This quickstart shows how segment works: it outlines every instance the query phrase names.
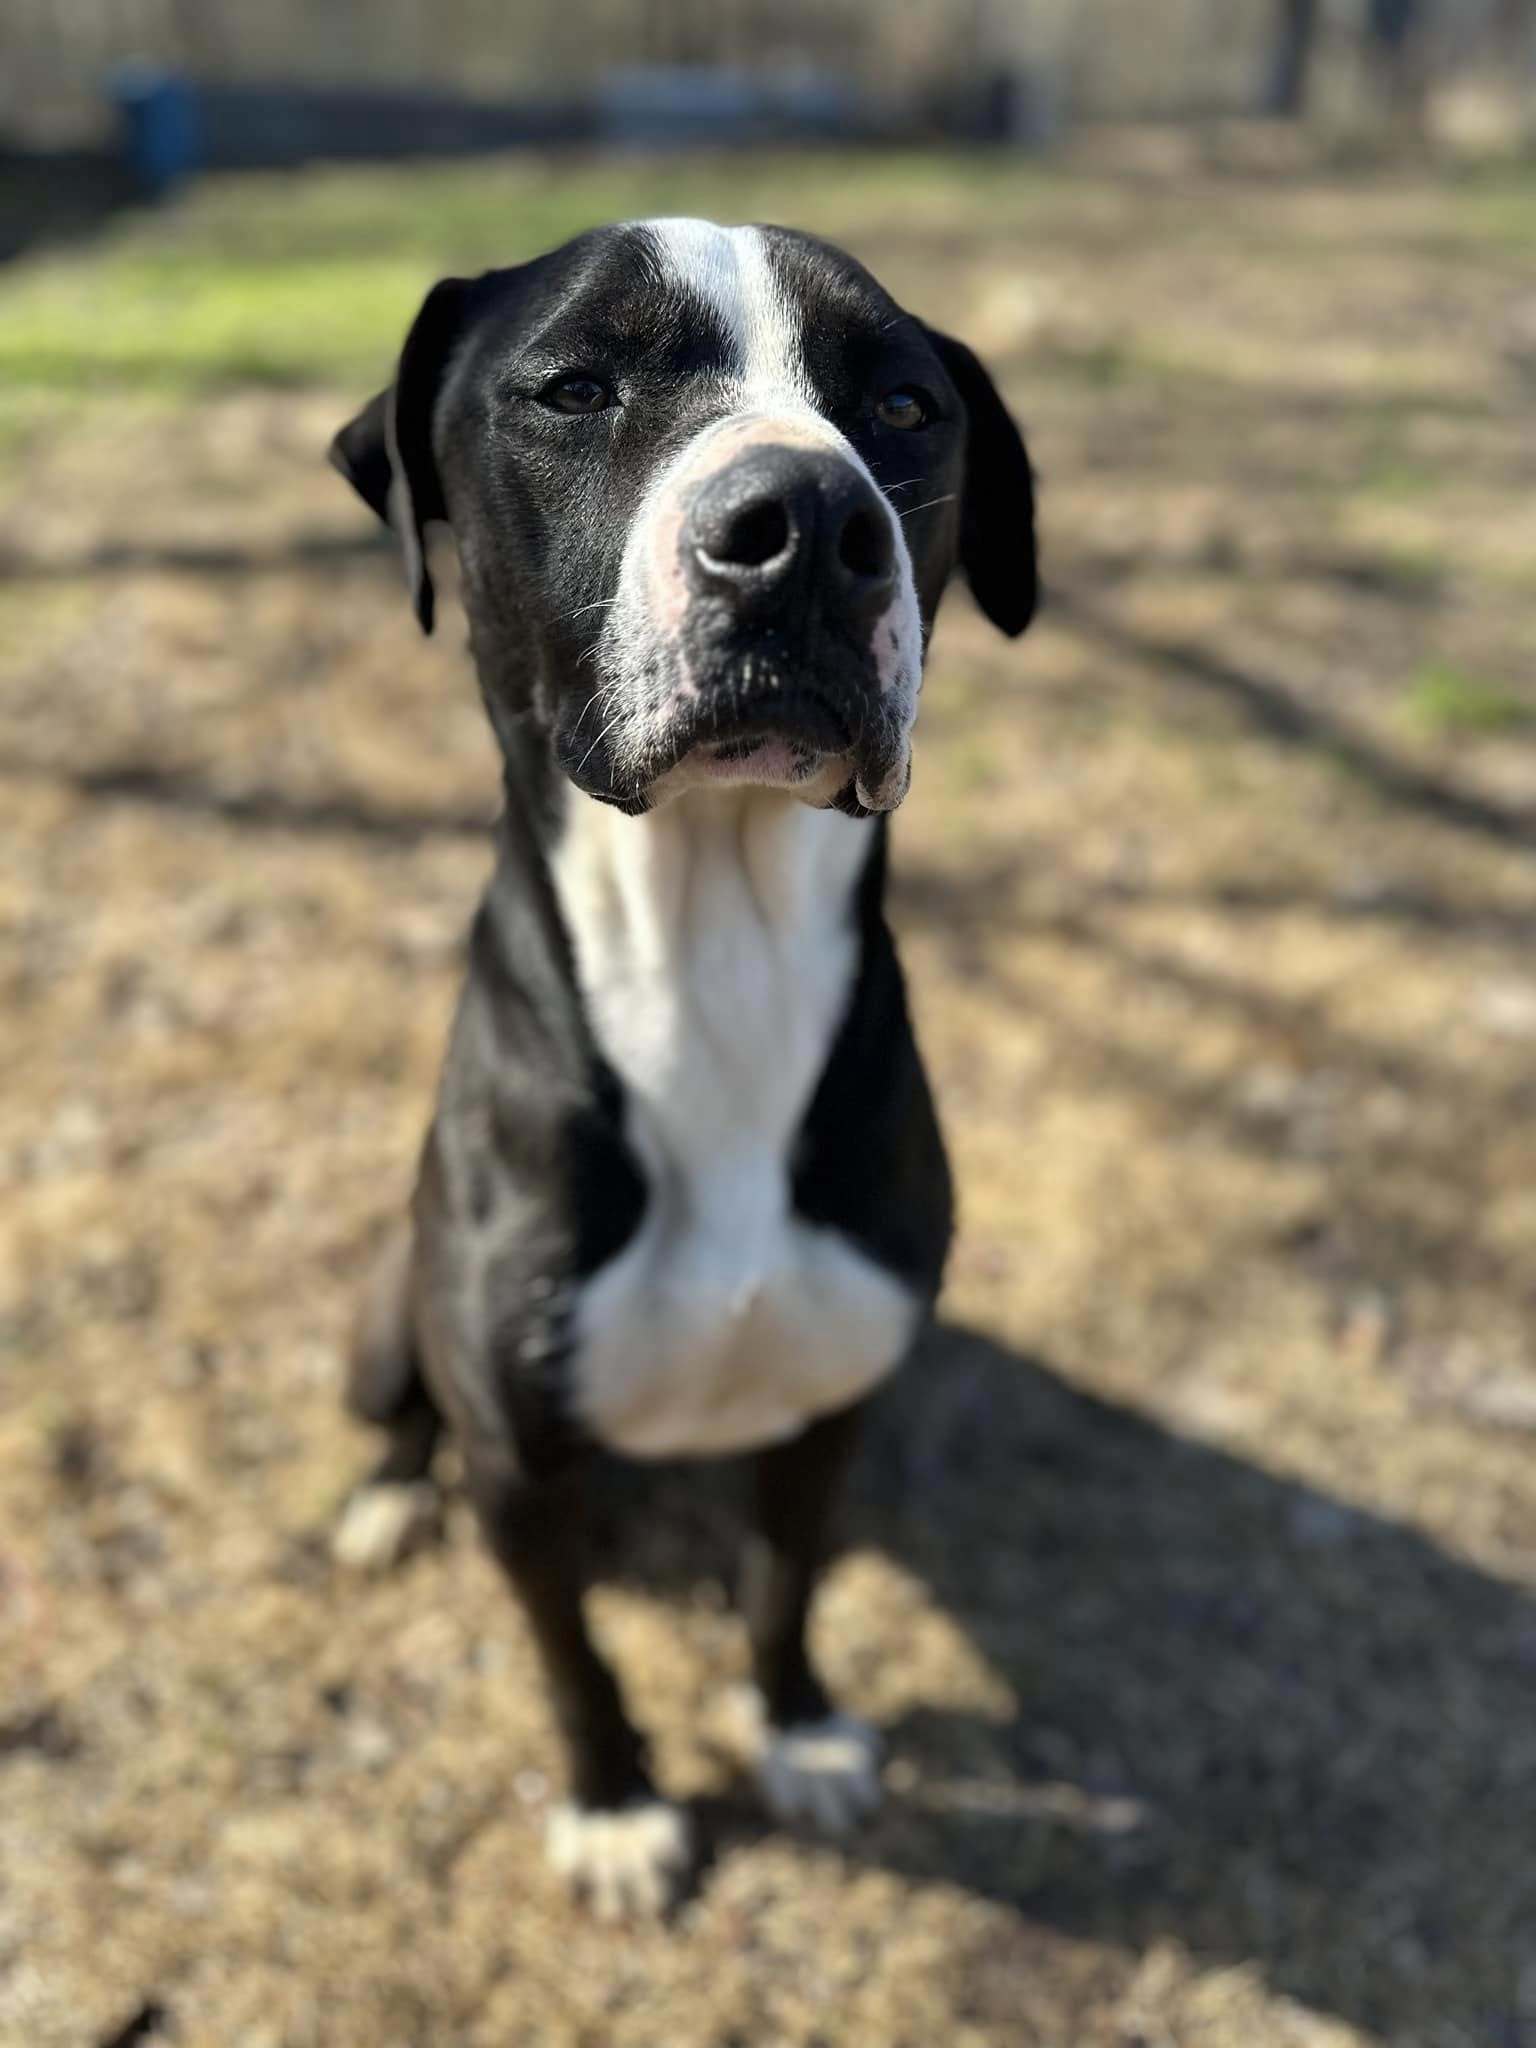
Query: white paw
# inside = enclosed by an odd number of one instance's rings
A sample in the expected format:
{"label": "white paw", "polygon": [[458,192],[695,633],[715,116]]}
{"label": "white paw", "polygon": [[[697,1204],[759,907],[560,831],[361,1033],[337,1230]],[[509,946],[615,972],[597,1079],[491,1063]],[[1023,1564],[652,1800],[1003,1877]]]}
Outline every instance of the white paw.
{"label": "white paw", "polygon": [[430,1481],[381,1482],[363,1486],[348,1500],[332,1539],[332,1554],[337,1563],[355,1570],[379,1572],[392,1568],[435,1526],[440,1504],[438,1490]]}
{"label": "white paw", "polygon": [[818,1721],[777,1728],[767,1723],[755,1695],[749,1697],[750,1758],[761,1798],[773,1818],[782,1824],[807,1821],[827,1835],[842,1835],[879,1808],[882,1795],[879,1774],[882,1745],[877,1731],[852,1716],[834,1713]]}
{"label": "white paw", "polygon": [[548,1827],[547,1850],[552,1865],[590,1905],[600,1920],[662,1915],[678,1897],[693,1865],[692,1830],[685,1811],[661,1799],[645,1799],[616,1810],[590,1809],[568,1802],[554,1811]]}

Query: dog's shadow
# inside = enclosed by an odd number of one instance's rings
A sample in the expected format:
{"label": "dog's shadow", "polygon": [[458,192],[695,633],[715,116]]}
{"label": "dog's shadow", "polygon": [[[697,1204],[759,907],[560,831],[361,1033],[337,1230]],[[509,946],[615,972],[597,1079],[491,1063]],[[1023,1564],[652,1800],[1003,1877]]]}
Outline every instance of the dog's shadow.
{"label": "dog's shadow", "polygon": [[[1445,1554],[1413,1529],[1378,1518],[1074,1390],[1044,1364],[957,1327],[940,1327],[879,1405],[854,1482],[848,1536],[877,1544],[920,1578],[1019,1703],[1017,1713],[986,1717],[917,1710],[886,1730],[900,1792],[849,1853],[917,1877],[962,1885],[1035,1921],[1136,1954],[1167,1937],[1208,1961],[1258,1963],[1271,1988],[1395,2040],[1436,2025],[1470,2041],[1521,2042],[1520,1950],[1536,1923],[1536,1599]],[[629,1515],[625,1570],[650,1583],[726,1566],[720,1509],[686,1502],[644,1534]]]}

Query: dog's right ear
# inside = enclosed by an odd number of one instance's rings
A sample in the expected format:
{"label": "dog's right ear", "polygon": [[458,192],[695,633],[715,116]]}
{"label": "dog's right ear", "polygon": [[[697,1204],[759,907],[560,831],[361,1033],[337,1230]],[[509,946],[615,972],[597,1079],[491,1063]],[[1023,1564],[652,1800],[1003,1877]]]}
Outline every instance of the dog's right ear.
{"label": "dog's right ear", "polygon": [[433,446],[432,427],[435,404],[454,344],[462,332],[469,282],[448,278],[434,287],[422,305],[404,344],[394,384],[376,397],[333,438],[329,459],[380,519],[395,529],[401,544],[413,607],[424,632],[432,631],[435,601],[424,538],[427,521],[447,518]]}
{"label": "dog's right ear", "polygon": [[927,334],[964,403],[967,423],[966,473],[960,508],[960,559],[974,597],[984,615],[1005,635],[1016,638],[1031,623],[1039,596],[1033,470],[1023,439],[990,374],[968,345],[929,327]]}

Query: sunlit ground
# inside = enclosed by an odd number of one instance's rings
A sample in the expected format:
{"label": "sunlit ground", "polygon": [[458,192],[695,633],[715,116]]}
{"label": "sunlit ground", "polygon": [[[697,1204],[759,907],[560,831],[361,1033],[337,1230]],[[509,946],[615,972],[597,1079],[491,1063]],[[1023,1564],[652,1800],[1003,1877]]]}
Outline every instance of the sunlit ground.
{"label": "sunlit ground", "polygon": [[[0,2039],[78,2048],[158,2009],[198,2048],[940,2048],[1330,2047],[1529,2048],[1536,2034],[1536,691],[1536,185],[1528,175],[1143,179],[946,158],[495,165],[231,180],[16,262],[0,277],[1,1331]],[[1040,467],[1049,609],[1015,649],[954,598],[929,672],[913,796],[897,822],[897,914],[960,1175],[965,1222],[941,1330],[873,1444],[819,1640],[842,1697],[888,1731],[890,1803],[866,1836],[835,1850],[760,1829],[717,1739],[716,1699],[743,1656],[723,1592],[728,1502],[683,1495],[596,1606],[673,1790],[704,1799],[718,1857],[678,1926],[615,1938],[570,1910],[537,1852],[555,1752],[522,1627],[462,1517],[390,1582],[357,1585],[328,1564],[326,1529],[369,1449],[337,1413],[338,1346],[371,1244],[408,1189],[496,798],[493,761],[456,626],[416,638],[393,559],[322,458],[329,431],[381,382],[416,299],[438,273],[520,258],[592,219],[673,210],[796,221],[848,241],[911,306],[968,337],[1004,376]]]}

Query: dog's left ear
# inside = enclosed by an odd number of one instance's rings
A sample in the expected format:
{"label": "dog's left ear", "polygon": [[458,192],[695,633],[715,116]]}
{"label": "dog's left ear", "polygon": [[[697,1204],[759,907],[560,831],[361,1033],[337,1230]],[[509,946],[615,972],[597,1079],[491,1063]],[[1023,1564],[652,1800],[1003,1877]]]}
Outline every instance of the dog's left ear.
{"label": "dog's left ear", "polygon": [[435,599],[424,540],[426,522],[447,518],[432,442],[432,414],[453,345],[462,330],[468,281],[448,278],[434,287],[422,305],[404,344],[394,384],[376,397],[333,438],[329,459],[382,521],[395,529],[402,547],[413,607],[424,632],[432,631]]}
{"label": "dog's left ear", "polygon": [[977,605],[998,629],[1011,638],[1023,632],[1034,614],[1038,593],[1033,472],[1022,437],[985,367],[967,345],[929,327],[926,332],[965,405],[967,417],[966,466],[960,517],[960,559]]}

